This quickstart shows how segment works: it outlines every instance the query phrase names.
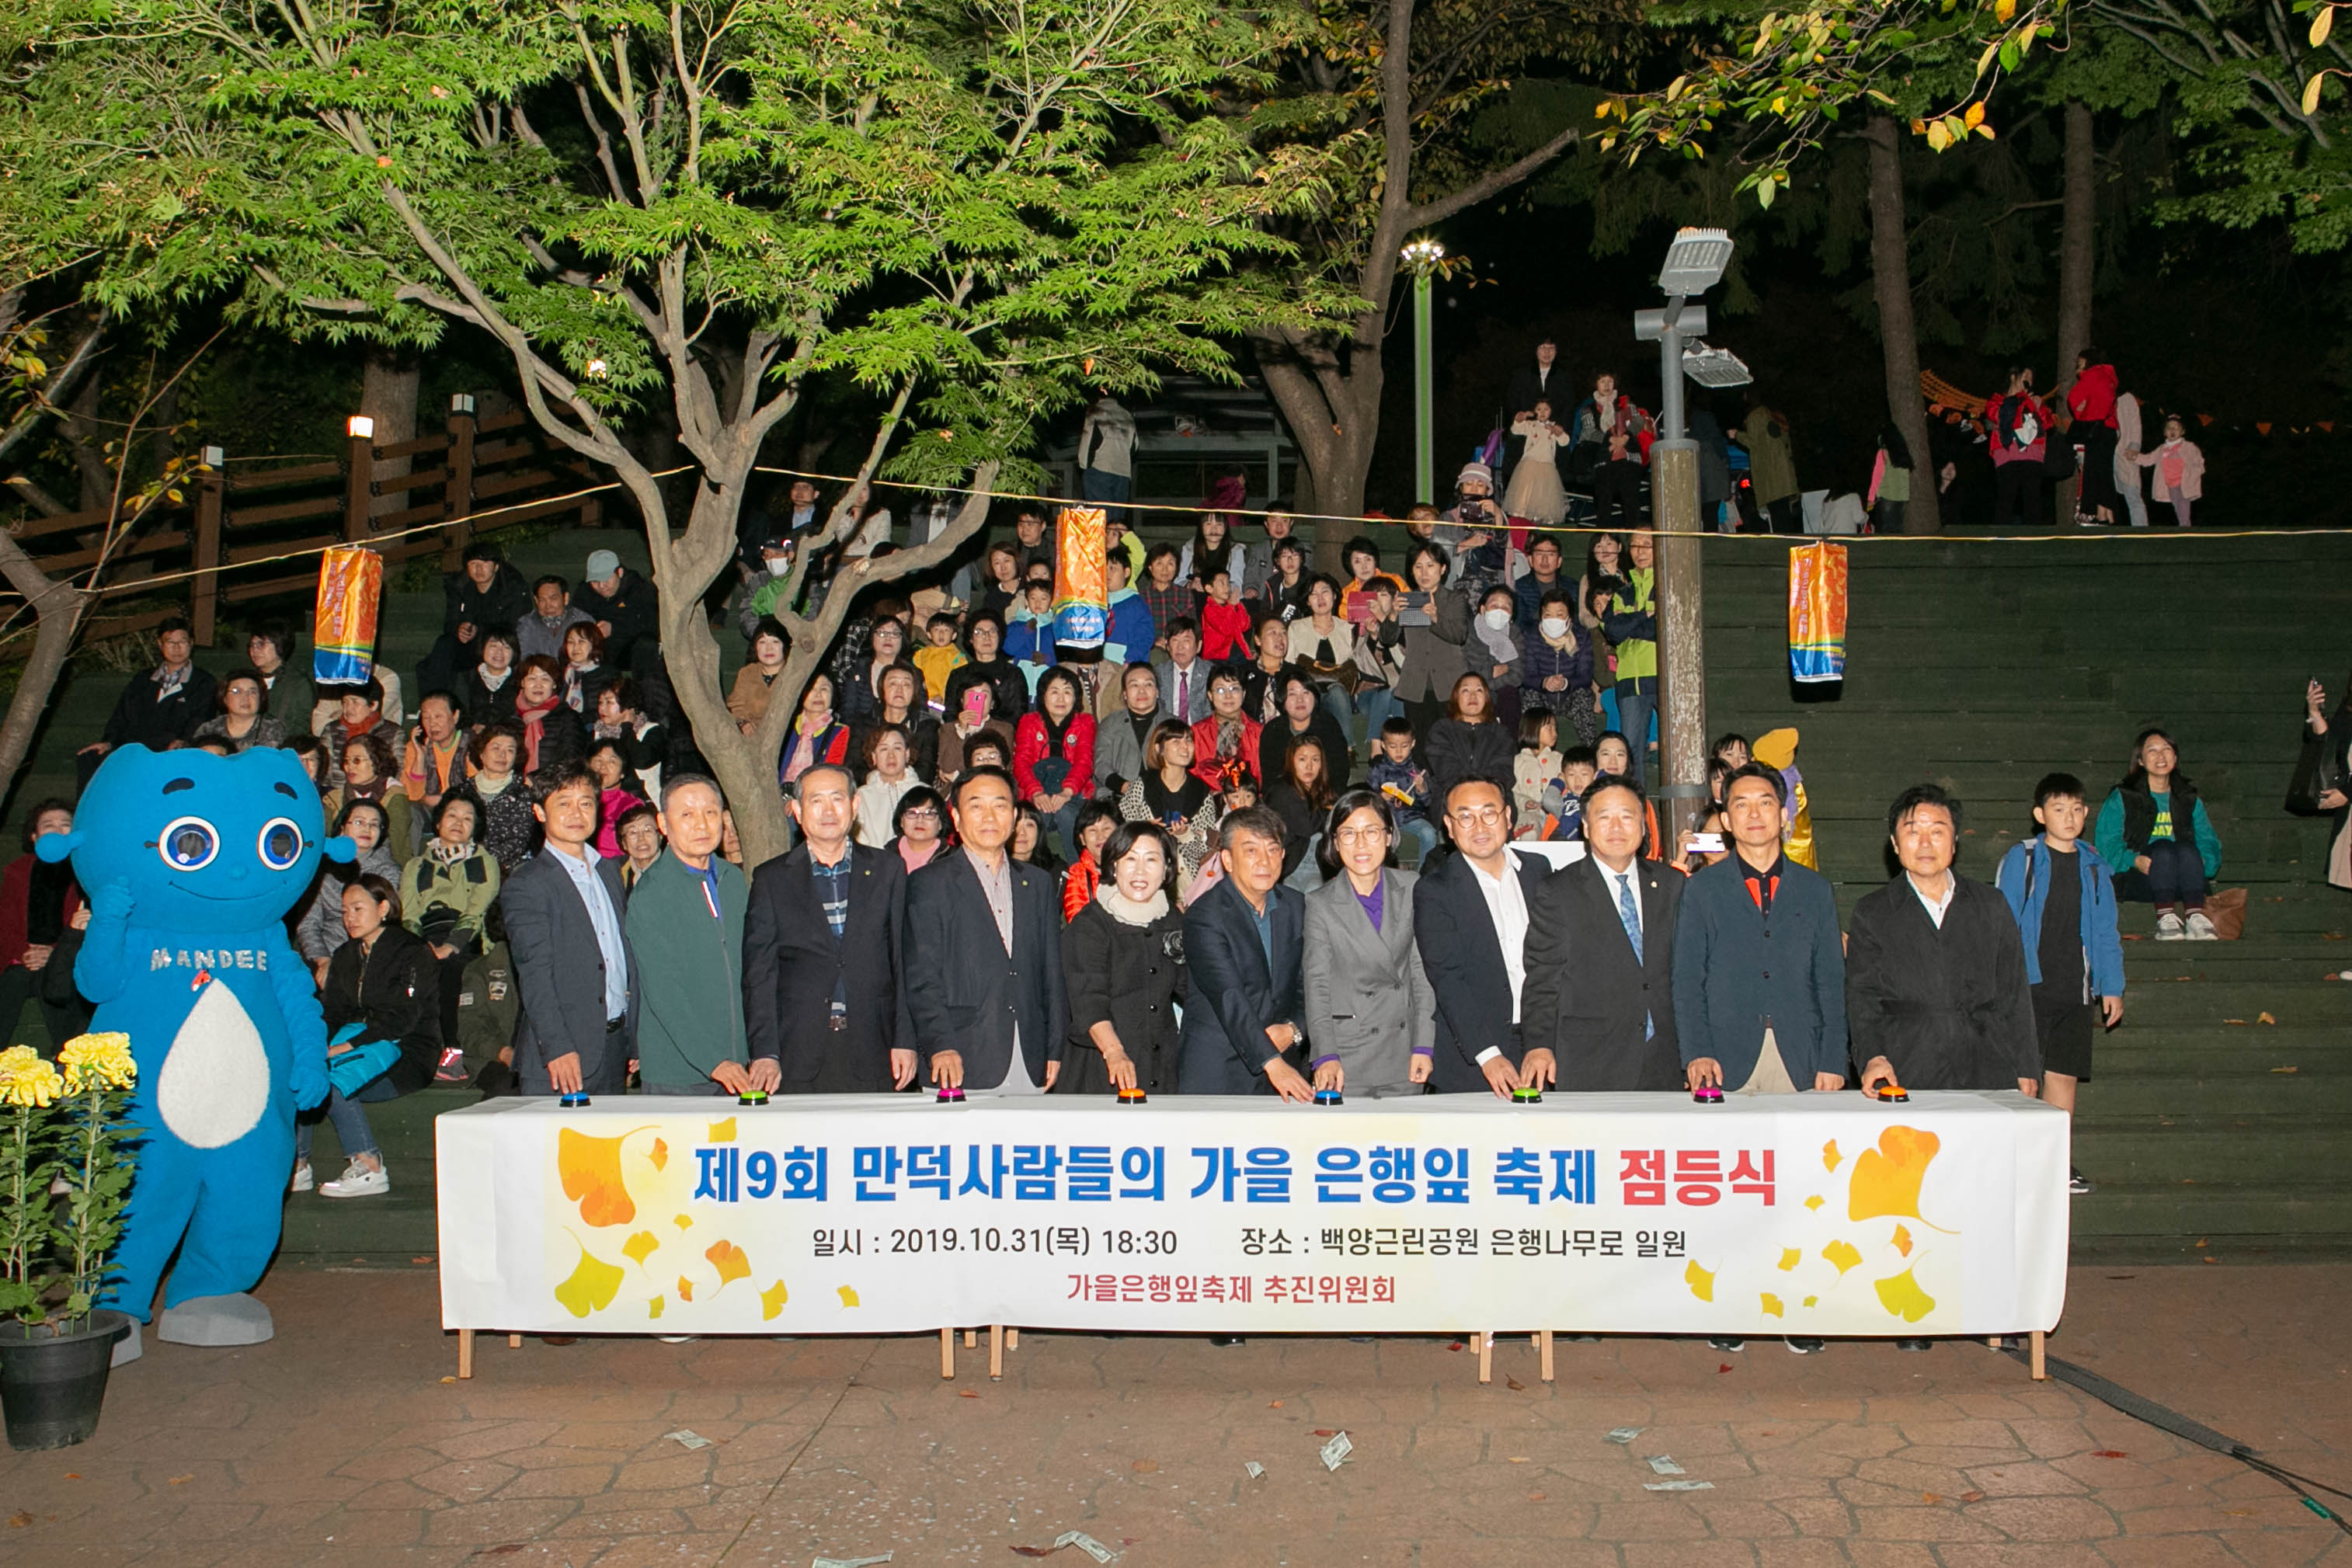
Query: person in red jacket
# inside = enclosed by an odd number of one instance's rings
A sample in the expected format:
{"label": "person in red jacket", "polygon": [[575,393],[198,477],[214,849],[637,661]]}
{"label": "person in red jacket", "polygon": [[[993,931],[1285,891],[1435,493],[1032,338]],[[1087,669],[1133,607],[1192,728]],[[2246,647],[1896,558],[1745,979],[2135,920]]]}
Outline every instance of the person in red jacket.
{"label": "person in red jacket", "polygon": [[2083,447],[2081,497],[2076,521],[2084,526],[2116,523],[2115,504],[2119,498],[2112,474],[2116,440],[2116,402],[2120,382],[2116,370],[2088,348],[2078,358],[2076,374],[2066,399],[2073,420],[2072,439]]}
{"label": "person in red jacket", "polygon": [[1059,831],[1065,854],[1075,861],[1080,852],[1076,828],[1078,810],[1094,793],[1093,759],[1097,721],[1085,711],[1078,682],[1069,671],[1056,665],[1045,671],[1039,681],[1036,710],[1023,716],[1014,735],[1013,776],[1020,800],[1034,807],[1048,828]]}
{"label": "person in red jacket", "polygon": [[1223,667],[1211,674],[1208,689],[1211,715],[1192,726],[1195,753],[1192,774],[1221,793],[1238,780],[1258,789],[1261,781],[1260,740],[1263,727],[1244,713],[1244,683],[1239,672]]}
{"label": "person in red jacket", "polygon": [[2049,411],[2032,393],[2033,372],[2029,366],[2011,370],[2008,391],[1990,401],[1985,412],[1997,481],[1994,526],[2004,527],[2020,520],[2031,528],[2042,522],[2041,487],[2044,476]]}

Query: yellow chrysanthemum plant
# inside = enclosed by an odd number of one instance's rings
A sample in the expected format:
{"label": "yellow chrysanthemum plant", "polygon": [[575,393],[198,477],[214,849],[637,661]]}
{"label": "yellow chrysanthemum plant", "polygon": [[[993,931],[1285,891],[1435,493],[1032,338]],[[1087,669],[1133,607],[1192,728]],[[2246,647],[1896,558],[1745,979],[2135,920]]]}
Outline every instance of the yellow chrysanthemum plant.
{"label": "yellow chrysanthemum plant", "polygon": [[119,1236],[131,1173],[129,1128],[121,1119],[137,1075],[126,1034],[94,1032],[67,1041],[54,1065],[23,1044],[0,1051],[0,1316],[69,1333],[81,1327],[104,1283],[109,1254]]}

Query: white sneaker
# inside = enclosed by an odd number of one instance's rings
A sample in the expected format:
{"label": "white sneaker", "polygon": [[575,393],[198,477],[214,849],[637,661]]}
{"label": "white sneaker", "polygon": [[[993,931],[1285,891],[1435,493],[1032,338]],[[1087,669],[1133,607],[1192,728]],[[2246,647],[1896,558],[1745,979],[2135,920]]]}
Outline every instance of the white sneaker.
{"label": "white sneaker", "polygon": [[354,1197],[385,1194],[389,1188],[388,1173],[380,1160],[372,1167],[362,1164],[358,1158],[353,1157],[339,1178],[321,1184],[318,1189],[321,1197],[332,1198]]}
{"label": "white sneaker", "polygon": [[2185,937],[2189,940],[2205,941],[2219,940],[2218,932],[2210,919],[2201,910],[2189,914],[2185,925]]}
{"label": "white sneaker", "polygon": [[2160,915],[2155,932],[2155,939],[2160,941],[2175,941],[2184,939],[2187,934],[2182,920],[2177,913],[2168,910]]}
{"label": "white sneaker", "polygon": [[314,1179],[311,1165],[308,1160],[300,1160],[295,1164],[289,1189],[289,1193],[305,1193],[313,1190]]}

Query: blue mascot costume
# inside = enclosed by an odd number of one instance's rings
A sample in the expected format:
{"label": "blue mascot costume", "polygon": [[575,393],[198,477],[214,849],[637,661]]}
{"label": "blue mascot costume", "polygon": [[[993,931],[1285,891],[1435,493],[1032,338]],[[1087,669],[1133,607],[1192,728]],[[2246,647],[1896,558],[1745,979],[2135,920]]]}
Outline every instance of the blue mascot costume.
{"label": "blue mascot costume", "polygon": [[[293,752],[257,747],[224,758],[196,748],[155,753],[135,743],[111,751],[81,797],[72,833],[44,835],[35,848],[45,862],[71,858],[92,915],[73,976],[96,1009],[92,1030],[127,1033],[139,1074],[129,1116],[142,1134],[114,1279],[103,1301],[144,1322],[164,1268],[178,1251],[157,1333],[164,1340],[207,1345],[259,1343],[274,1332],[268,1308],[247,1293],[263,1273],[278,1242],[298,1110],[317,1106],[329,1092],[323,1019],[310,972],[290,944],[283,920],[318,875],[321,859],[352,860],[350,840],[327,840],[318,790]],[[116,1359],[137,1355],[136,1326]]]}

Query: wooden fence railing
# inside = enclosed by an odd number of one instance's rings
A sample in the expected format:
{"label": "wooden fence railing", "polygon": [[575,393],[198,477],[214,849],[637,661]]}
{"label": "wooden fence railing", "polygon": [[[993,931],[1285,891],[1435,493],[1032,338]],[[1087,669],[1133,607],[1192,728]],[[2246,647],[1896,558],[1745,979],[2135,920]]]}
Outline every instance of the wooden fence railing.
{"label": "wooden fence railing", "polygon": [[[317,580],[315,559],[285,560],[283,570],[236,569],[333,545],[377,540],[388,563],[438,553],[445,570],[456,570],[471,538],[546,516],[575,513],[583,528],[599,525],[601,495],[577,492],[606,483],[600,470],[541,435],[523,411],[476,419],[472,398],[460,395],[439,433],[378,447],[370,434],[352,434],[342,459],[229,474],[219,449],[208,449],[187,501],[156,506],[114,547],[104,587],[111,593],[137,592],[141,581],[182,575],[187,583],[188,612],[198,644],[213,643],[222,607],[305,591]],[[26,518],[11,529],[18,542],[52,577],[77,572],[95,564],[110,517],[102,509]],[[176,612],[160,609],[141,614],[97,617],[90,627],[98,635],[145,629]]]}

